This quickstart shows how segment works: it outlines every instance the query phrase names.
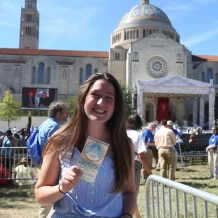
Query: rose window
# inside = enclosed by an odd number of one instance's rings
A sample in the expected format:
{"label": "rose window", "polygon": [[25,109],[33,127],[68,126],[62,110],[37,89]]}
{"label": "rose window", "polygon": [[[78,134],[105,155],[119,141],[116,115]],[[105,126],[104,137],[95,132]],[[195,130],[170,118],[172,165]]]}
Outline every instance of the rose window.
{"label": "rose window", "polygon": [[165,60],[162,57],[156,56],[154,57],[153,57],[149,60],[147,65],[147,69],[150,75],[156,77],[164,77],[162,76],[166,75],[167,71],[167,64]]}

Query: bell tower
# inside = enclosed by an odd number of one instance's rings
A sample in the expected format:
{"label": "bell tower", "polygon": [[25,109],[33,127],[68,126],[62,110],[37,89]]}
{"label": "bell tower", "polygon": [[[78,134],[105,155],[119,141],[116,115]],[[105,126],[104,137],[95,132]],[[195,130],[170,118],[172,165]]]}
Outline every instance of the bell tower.
{"label": "bell tower", "polygon": [[38,49],[39,39],[39,14],[37,8],[37,0],[25,0],[25,8],[21,8],[21,12],[20,29],[20,33],[19,48],[34,49]]}

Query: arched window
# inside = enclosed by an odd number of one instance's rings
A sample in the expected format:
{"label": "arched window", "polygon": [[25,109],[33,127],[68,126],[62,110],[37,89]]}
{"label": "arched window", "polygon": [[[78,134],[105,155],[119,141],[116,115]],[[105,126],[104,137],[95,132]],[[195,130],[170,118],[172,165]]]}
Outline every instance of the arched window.
{"label": "arched window", "polygon": [[201,74],[201,81],[204,82],[205,82],[205,73],[203,71]]}
{"label": "arched window", "polygon": [[216,73],[216,79],[215,77],[216,81],[215,81],[217,85],[218,83],[218,73]]}
{"label": "arched window", "polygon": [[41,62],[39,65],[39,71],[38,80],[38,84],[44,84],[44,63]]}
{"label": "arched window", "polygon": [[118,60],[120,59],[119,53],[115,53],[115,59]]}
{"label": "arched window", "polygon": [[80,68],[80,73],[79,82],[80,86],[83,82],[83,68]]}
{"label": "arched window", "polygon": [[210,67],[207,71],[207,82],[210,83],[210,79],[212,79],[212,69]]}
{"label": "arched window", "polygon": [[46,84],[50,84],[50,80],[51,68],[49,66],[47,70],[47,75]]}
{"label": "arched window", "polygon": [[36,80],[36,67],[34,67],[33,66],[32,71],[31,84],[35,84]]}
{"label": "arched window", "polygon": [[86,67],[86,79],[87,79],[91,76],[92,72],[92,65],[91,64],[87,64]]}
{"label": "arched window", "polygon": [[95,71],[95,74],[98,73],[98,69],[96,67],[94,71]]}
{"label": "arched window", "polygon": [[32,33],[31,28],[32,27],[26,27],[26,33],[27,35],[31,35],[31,31]]}

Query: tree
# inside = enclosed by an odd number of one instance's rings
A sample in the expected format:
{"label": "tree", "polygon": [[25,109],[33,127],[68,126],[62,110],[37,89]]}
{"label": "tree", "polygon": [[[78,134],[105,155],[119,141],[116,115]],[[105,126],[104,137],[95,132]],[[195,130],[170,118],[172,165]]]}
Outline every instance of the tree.
{"label": "tree", "polygon": [[124,104],[125,118],[127,119],[131,114],[135,113],[136,108],[134,108],[134,97],[135,99],[133,91],[124,83],[120,82],[120,84],[123,94]]}
{"label": "tree", "polygon": [[68,107],[68,109],[69,117],[71,117],[74,111],[74,106],[76,99],[76,97],[74,96],[67,98],[62,98],[58,99],[61,100],[67,103]]}
{"label": "tree", "polygon": [[8,121],[8,127],[10,127],[10,123],[11,121],[15,121],[19,119],[20,118],[19,113],[21,107],[21,103],[20,102],[16,102],[13,98],[12,93],[11,95],[10,91],[5,91],[5,96],[3,98],[2,103],[0,103],[0,119]]}

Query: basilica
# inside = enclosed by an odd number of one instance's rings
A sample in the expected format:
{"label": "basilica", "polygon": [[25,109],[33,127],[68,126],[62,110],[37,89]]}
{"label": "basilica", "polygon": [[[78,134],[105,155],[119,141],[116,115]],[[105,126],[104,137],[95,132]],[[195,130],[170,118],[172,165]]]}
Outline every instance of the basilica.
{"label": "basilica", "polygon": [[99,72],[108,72],[115,76],[118,80],[125,82],[133,91],[137,100],[137,113],[147,122],[164,119],[170,119],[176,122],[180,125],[195,125],[211,127],[218,118],[216,95],[218,91],[218,56],[199,56],[193,55],[184,45],[180,44],[180,35],[173,26],[167,15],[159,8],[153,5],[151,0],[138,0],[139,4],[132,7],[127,13],[123,15],[117,27],[110,36],[110,51],[106,52],[63,50],[43,50],[38,47],[40,34],[39,27],[39,13],[37,9],[37,0],[25,0],[25,7],[21,9],[19,48],[0,48],[0,99],[4,94],[4,90],[11,90],[15,100],[22,101],[22,91],[24,87],[28,88],[33,87],[37,88],[58,89],[58,97],[67,98],[75,95],[78,88],[84,81],[93,74]]}

